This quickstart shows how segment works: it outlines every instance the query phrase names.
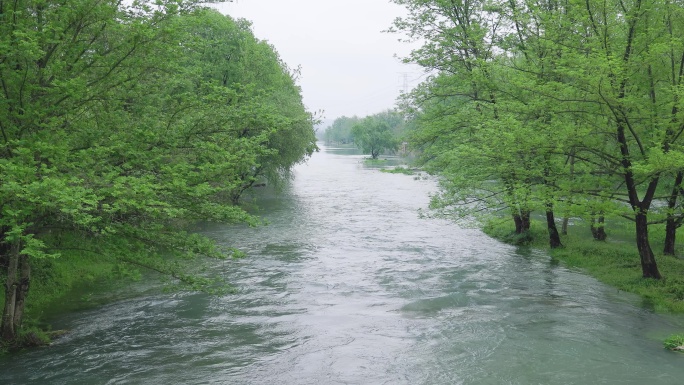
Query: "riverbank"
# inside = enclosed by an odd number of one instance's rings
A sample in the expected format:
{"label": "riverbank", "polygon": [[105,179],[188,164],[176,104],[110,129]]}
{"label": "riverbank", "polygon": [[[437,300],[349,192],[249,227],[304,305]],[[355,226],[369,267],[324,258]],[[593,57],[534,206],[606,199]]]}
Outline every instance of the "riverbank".
{"label": "riverbank", "polygon": [[[561,237],[564,248],[549,250],[546,223],[533,220],[530,232],[531,240],[528,247],[548,250],[552,258],[571,268],[578,268],[602,282],[624,291],[640,295],[643,299],[644,306],[656,312],[677,313],[684,314],[684,260],[676,256],[663,255],[660,251],[663,239],[657,234],[665,232],[654,226],[651,232],[651,244],[656,256],[658,267],[663,277],[661,280],[647,279],[642,278],[639,254],[631,239],[635,238],[630,232],[629,224],[617,223],[608,223],[606,229],[608,236],[607,241],[596,241],[592,238],[588,225],[580,221],[569,227],[568,234]],[[508,243],[515,243],[515,237],[511,237],[511,221],[499,219],[492,219],[483,227],[483,231],[490,236]]]}

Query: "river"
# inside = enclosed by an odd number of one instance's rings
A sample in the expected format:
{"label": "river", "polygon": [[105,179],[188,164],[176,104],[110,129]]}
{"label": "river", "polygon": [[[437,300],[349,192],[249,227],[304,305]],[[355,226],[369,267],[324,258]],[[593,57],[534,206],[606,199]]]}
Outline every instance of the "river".
{"label": "river", "polygon": [[193,293],[153,294],[115,302],[98,308],[63,314],[53,319],[54,327],[72,330],[51,346],[0,358],[0,384],[316,384],[678,384],[684,381],[684,356],[664,350],[661,341],[666,335],[684,330],[684,317],[653,314],[637,297],[606,286],[580,272],[564,268],[543,252],[505,245],[474,229],[465,229],[445,220],[419,218],[417,210],[427,206],[429,193],[436,189],[433,179],[384,173],[363,164],[363,156],[350,149],[324,147],[306,164],[297,167],[295,180],[280,195],[264,189],[253,198],[270,225],[255,228],[205,224],[199,230],[226,245],[240,247],[249,257],[216,265],[213,271],[226,277],[236,288],[236,293],[219,297]]}

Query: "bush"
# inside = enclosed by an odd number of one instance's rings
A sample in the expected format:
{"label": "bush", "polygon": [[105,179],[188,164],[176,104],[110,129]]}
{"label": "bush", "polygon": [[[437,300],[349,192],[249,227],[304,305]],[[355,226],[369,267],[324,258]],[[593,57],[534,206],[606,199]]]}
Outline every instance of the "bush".
{"label": "bush", "polygon": [[664,342],[664,346],[666,349],[678,351],[684,351],[684,334],[676,334],[668,337]]}

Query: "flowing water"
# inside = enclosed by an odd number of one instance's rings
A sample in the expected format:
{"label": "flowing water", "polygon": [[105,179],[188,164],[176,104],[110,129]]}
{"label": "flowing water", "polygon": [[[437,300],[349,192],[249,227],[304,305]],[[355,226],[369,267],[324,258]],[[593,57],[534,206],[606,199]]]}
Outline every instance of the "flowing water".
{"label": "flowing water", "polygon": [[238,293],[221,297],[189,293],[157,294],[121,301],[95,309],[61,315],[54,320],[55,328],[66,328],[72,331],[52,346],[0,358],[0,384],[546,384],[681,384],[684,378],[684,356],[664,350],[660,341],[667,334],[684,330],[684,317],[654,315],[637,297],[620,292],[554,262],[546,254],[505,245],[476,230],[462,228],[445,220],[419,219],[417,209],[425,207],[436,183],[429,179],[385,173],[364,165],[361,155],[347,149],[324,148],[306,164],[297,168],[295,181],[279,196],[264,190],[254,198],[270,225],[256,228],[237,226],[204,225],[201,231],[226,245],[237,246],[248,253],[249,258],[218,264],[214,270],[235,284]]}

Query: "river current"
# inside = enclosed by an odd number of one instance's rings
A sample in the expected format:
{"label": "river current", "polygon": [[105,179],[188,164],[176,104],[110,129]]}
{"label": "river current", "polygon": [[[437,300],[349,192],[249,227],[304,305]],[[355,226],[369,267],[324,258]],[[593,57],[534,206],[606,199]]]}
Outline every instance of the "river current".
{"label": "river current", "polygon": [[0,384],[318,384],[680,384],[684,379],[684,356],[664,350],[661,341],[666,335],[684,330],[683,317],[653,314],[640,298],[606,286],[580,272],[563,267],[543,252],[505,245],[474,229],[465,229],[445,220],[419,218],[418,209],[425,208],[436,183],[430,178],[380,172],[364,163],[363,157],[354,150],[324,146],[308,163],[297,167],[294,180],[283,192],[261,191],[252,198],[269,225],[252,227],[203,224],[199,230],[226,245],[241,248],[249,257],[214,265],[213,273],[222,275],[235,286],[236,293],[221,297],[194,293],[150,294],[54,317],[53,327],[69,329],[71,333],[47,347],[0,358]]}

